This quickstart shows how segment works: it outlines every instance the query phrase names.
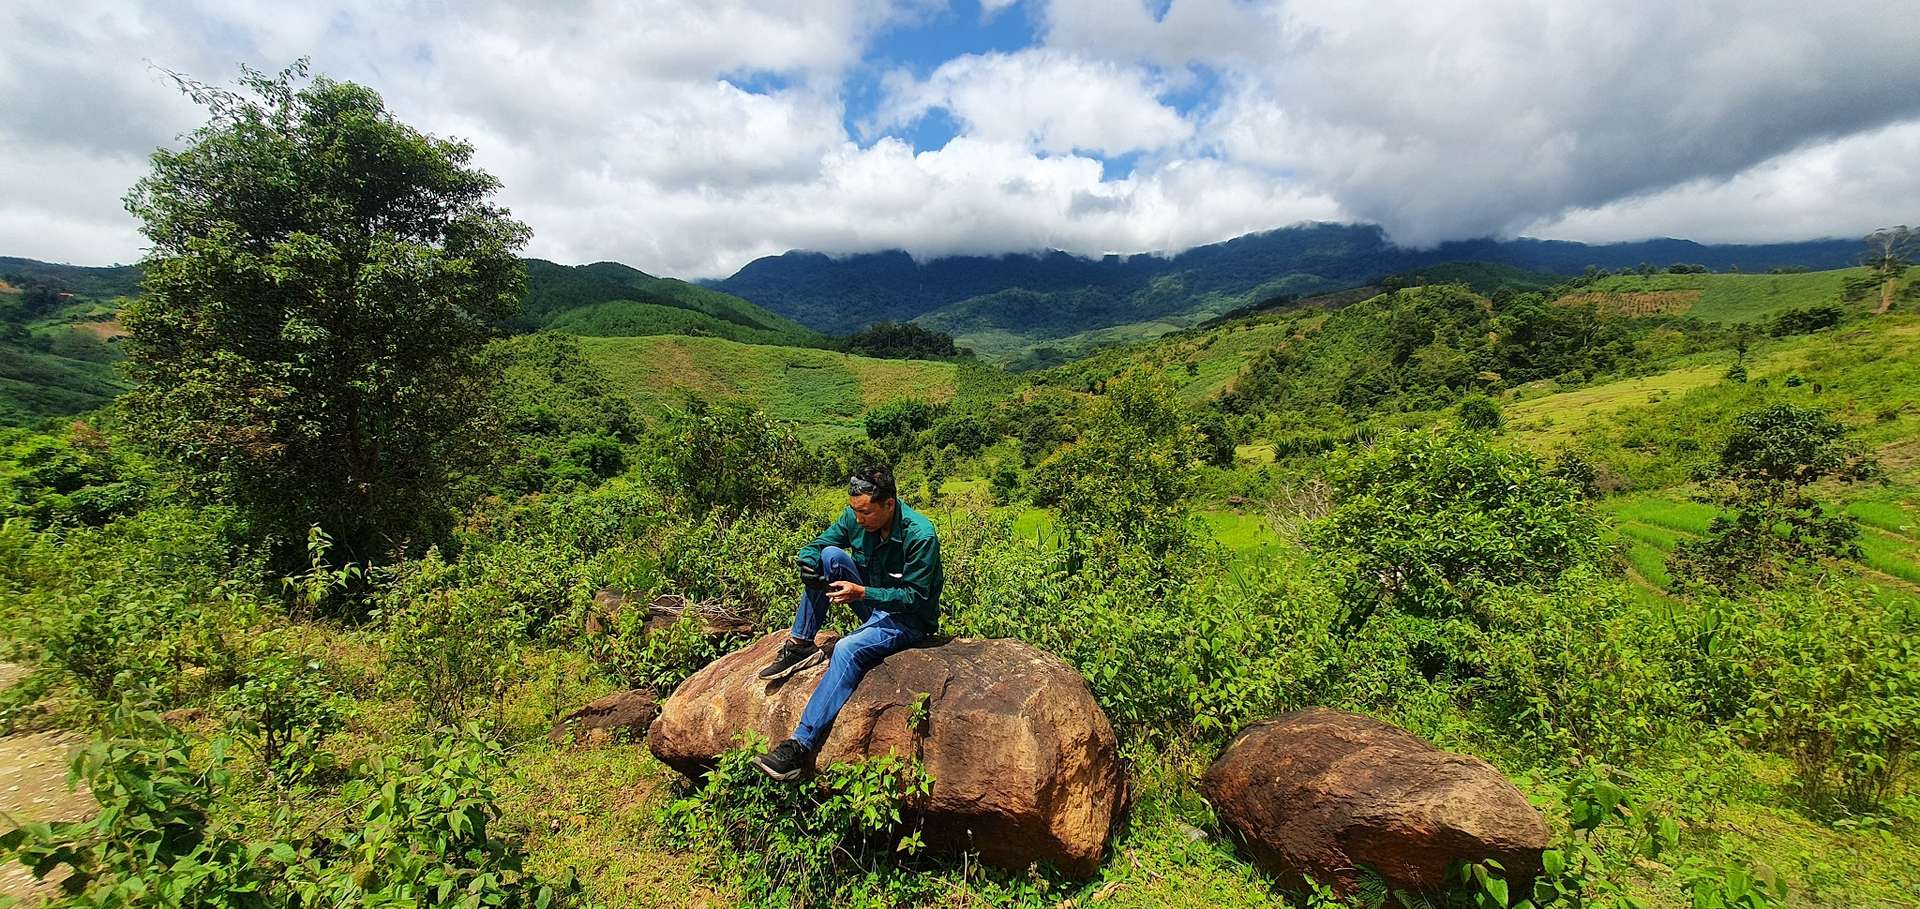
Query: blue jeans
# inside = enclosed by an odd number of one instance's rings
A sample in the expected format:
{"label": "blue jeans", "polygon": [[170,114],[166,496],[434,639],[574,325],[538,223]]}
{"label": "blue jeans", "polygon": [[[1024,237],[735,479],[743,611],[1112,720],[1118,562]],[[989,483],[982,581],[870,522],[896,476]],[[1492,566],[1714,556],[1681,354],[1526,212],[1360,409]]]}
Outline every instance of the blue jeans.
{"label": "blue jeans", "polygon": [[[816,750],[821,740],[865,673],[888,656],[916,644],[926,635],[905,625],[889,613],[871,608],[863,599],[849,604],[863,624],[834,643],[827,672],[813,691],[792,737],[811,752]],[[790,635],[798,641],[812,641],[820,628],[830,604],[824,592],[805,591]],[[821,568],[829,582],[845,580],[860,583],[862,577],[852,557],[840,547],[828,546],[821,551]]]}

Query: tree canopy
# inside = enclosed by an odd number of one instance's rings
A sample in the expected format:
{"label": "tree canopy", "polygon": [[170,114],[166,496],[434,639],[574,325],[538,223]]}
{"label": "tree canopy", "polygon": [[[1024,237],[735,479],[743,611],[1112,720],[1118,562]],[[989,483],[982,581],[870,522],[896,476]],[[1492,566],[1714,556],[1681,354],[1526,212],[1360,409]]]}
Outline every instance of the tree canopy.
{"label": "tree canopy", "polygon": [[371,88],[307,75],[304,61],[274,76],[246,69],[237,91],[179,78],[182,89],[211,113],[182,150],[156,150],[151,171],[125,200],[153,245],[145,266],[145,294],[125,312],[130,373],[138,385],[125,402],[132,430],[155,451],[186,470],[200,492],[234,501],[281,547],[296,545],[310,524],[324,527],[352,558],[364,558],[420,540],[450,505],[439,494],[483,443],[477,434],[488,387],[477,355],[498,324],[516,311],[526,278],[516,253],[530,234],[491,200],[499,181],[471,164],[470,144],[423,134],[396,119]]}

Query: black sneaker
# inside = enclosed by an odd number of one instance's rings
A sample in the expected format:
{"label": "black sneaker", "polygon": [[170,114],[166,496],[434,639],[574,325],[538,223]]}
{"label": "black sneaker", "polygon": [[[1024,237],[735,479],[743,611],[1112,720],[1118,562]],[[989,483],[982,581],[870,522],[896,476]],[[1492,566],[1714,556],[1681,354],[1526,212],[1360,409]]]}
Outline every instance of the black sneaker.
{"label": "black sneaker", "polygon": [[790,781],[796,779],[805,771],[809,752],[795,740],[788,739],[781,742],[770,751],[754,760],[755,766],[768,776],[777,781]]}
{"label": "black sneaker", "polygon": [[759,673],[759,679],[771,681],[783,679],[800,670],[816,665],[825,659],[825,653],[812,643],[795,641],[790,639],[779,651],[774,661]]}

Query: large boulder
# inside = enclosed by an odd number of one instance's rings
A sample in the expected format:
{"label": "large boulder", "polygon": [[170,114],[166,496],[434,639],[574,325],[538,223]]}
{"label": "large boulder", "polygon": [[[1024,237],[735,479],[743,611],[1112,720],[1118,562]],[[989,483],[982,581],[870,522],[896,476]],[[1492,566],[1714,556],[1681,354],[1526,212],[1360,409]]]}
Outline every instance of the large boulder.
{"label": "large boulder", "polygon": [[[990,864],[1017,870],[1045,861],[1069,874],[1093,874],[1125,798],[1125,778],[1114,732],[1083,678],[1061,659],[1016,641],[956,639],[895,654],[867,673],[837,719],[815,758],[817,768],[888,753],[920,758],[933,780],[931,796],[917,806],[930,847],[975,851]],[[678,686],[648,734],[650,749],[659,759],[690,777],[704,771],[749,730],[775,743],[789,736],[824,669],[823,664],[771,685],[756,678],[787,637],[780,631],[711,664]],[[916,729],[909,726],[915,702],[927,695],[924,720]]]}
{"label": "large boulder", "polygon": [[1350,895],[1369,867],[1397,890],[1433,890],[1445,885],[1448,867],[1457,861],[1497,859],[1511,872],[1524,876],[1537,873],[1549,833],[1540,815],[1505,777],[1482,759],[1443,751],[1397,727],[1355,714],[1314,707],[1259,723],[1239,733],[1202,780],[1205,796],[1262,867],[1293,886],[1308,877]]}

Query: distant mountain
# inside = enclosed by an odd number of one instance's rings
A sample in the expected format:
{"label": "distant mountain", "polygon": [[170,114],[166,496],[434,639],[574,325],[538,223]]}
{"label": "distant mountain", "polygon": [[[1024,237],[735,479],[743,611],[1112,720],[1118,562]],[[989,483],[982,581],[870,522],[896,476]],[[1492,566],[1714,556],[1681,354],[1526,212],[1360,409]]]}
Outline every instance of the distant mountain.
{"label": "distant mountain", "polygon": [[1167,256],[1148,254],[1090,259],[1059,252],[994,256],[957,256],[918,262],[901,250],[839,257],[797,251],[753,261],[732,276],[709,285],[829,334],[844,334],[882,320],[914,321],[954,334],[961,343],[1005,359],[1036,345],[1074,342],[1136,324],[1155,325],[1162,331],[1194,324],[1273,297],[1312,295],[1449,263],[1485,263],[1559,275],[1574,275],[1591,265],[1609,269],[1682,263],[1756,271],[1785,266],[1832,268],[1850,264],[1861,248],[1857,240],[1827,240],[1773,245],[1706,245],[1674,239],[1599,245],[1532,239],[1458,241],[1422,251],[1395,246],[1378,226],[1319,223],[1253,234]]}
{"label": "distant mountain", "polygon": [[104,267],[76,266],[15,257],[0,256],[0,280],[51,287],[63,292],[105,300],[118,296],[134,296],[140,292],[141,269],[135,265],[119,265]]}

